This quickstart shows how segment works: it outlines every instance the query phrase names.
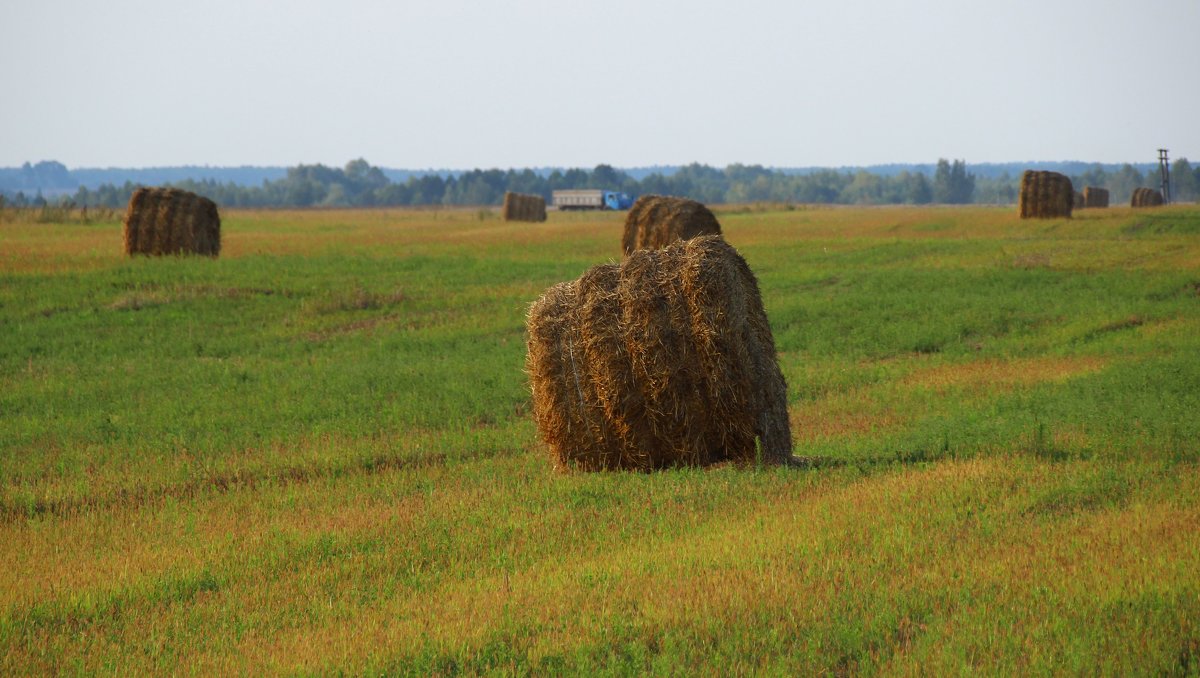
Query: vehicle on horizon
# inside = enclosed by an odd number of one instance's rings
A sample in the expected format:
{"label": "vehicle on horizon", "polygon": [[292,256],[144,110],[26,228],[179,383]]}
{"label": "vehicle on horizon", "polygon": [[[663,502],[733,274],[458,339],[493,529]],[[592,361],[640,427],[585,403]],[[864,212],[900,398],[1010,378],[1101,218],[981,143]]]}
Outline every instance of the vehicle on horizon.
{"label": "vehicle on horizon", "polygon": [[623,192],[600,189],[573,189],[569,190],[556,190],[552,192],[552,205],[559,210],[628,210],[634,202],[634,198]]}

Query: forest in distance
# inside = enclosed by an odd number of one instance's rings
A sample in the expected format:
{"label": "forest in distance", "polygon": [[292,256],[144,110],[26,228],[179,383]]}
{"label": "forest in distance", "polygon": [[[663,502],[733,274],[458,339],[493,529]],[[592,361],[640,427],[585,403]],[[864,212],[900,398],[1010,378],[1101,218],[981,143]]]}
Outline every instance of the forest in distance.
{"label": "forest in distance", "polygon": [[[634,195],[655,194],[687,196],[708,204],[763,202],[865,205],[908,204],[1014,204],[1019,192],[1020,166],[988,166],[989,172],[976,172],[963,160],[940,159],[935,165],[880,166],[875,168],[791,170],[736,164],[721,169],[702,164],[626,171],[603,163],[590,169],[475,169],[463,172],[433,171],[425,173],[384,169],[359,158],[340,168],[317,164],[280,168],[259,168],[260,183],[245,183],[256,168],[233,168],[222,173],[224,180],[179,168],[158,172],[151,170],[130,171],[134,178],[88,186],[58,162],[46,161],[16,169],[0,169],[0,205],[35,207],[50,205],[121,208],[140,185],[172,185],[207,197],[226,207],[314,207],[488,206],[500,204],[506,191],[551,197],[553,190],[587,188],[618,190]],[[1065,163],[1059,170],[1067,173],[1078,191],[1086,185],[1109,189],[1114,204],[1126,203],[1135,188],[1160,186],[1159,168],[1150,165]],[[1193,168],[1184,156],[1171,165],[1171,194],[1174,201],[1191,202],[1200,197],[1200,168]],[[1045,169],[1053,163],[1030,163],[1031,168]],[[114,169],[105,174],[92,170],[90,176],[113,176]]]}

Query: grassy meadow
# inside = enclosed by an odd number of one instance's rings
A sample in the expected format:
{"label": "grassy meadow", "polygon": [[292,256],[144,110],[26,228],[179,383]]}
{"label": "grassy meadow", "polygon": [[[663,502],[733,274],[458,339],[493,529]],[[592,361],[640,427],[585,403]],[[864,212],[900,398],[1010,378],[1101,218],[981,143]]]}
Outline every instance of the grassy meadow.
{"label": "grassy meadow", "polygon": [[399,674],[1003,674],[1200,675],[1200,207],[1082,210],[1071,220],[1020,221],[1014,208],[857,208],[733,206],[717,211],[726,235],[758,275],[788,385],[795,453],[815,460],[810,469],[721,468],[653,473],[556,474],[536,436],[523,369],[525,309],[549,286],[619,257],[621,214],[552,214],[545,224],[509,224],[482,210],[224,211],[221,258],[125,258],[119,222],[50,223],[0,218],[0,674]]}

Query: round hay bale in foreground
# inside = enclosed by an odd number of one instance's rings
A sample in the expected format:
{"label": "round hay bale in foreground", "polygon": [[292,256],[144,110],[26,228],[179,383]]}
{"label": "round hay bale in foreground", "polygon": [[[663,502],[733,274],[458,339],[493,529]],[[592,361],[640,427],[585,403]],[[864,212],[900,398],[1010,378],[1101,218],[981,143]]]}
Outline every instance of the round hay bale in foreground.
{"label": "round hay bale in foreground", "polygon": [[181,189],[154,187],[143,187],[136,190],[129,201],[123,227],[124,249],[127,255],[143,254],[152,255],[198,254],[216,257],[220,251],[220,219],[216,204],[212,200]]}
{"label": "round hay bale in foreground", "polygon": [[710,210],[701,203],[688,199],[668,196],[646,195],[638,199],[627,214],[622,240],[623,254],[627,256],[633,251],[643,249],[660,249],[677,240],[691,238],[702,235],[721,235],[720,224]]}
{"label": "round hay bale in foreground", "polygon": [[1066,176],[1057,172],[1025,170],[1021,177],[1019,197],[1019,218],[1071,218],[1074,203],[1074,191],[1071,180]]}
{"label": "round hay bale in foreground", "polygon": [[635,251],[620,264],[597,265],[575,281],[555,285],[531,306],[527,320],[528,340],[527,368],[532,392],[534,419],[557,468],[587,470],[650,470],[680,466],[702,466],[723,462],[783,464],[793,462],[791,435],[786,406],[786,384],[777,363],[774,343],[755,277],[739,254],[719,236],[703,236],[674,243],[664,249]]}
{"label": "round hay bale in foreground", "polygon": [[1131,207],[1151,207],[1160,206],[1164,204],[1163,196],[1159,190],[1144,187],[1135,189],[1131,197]]}

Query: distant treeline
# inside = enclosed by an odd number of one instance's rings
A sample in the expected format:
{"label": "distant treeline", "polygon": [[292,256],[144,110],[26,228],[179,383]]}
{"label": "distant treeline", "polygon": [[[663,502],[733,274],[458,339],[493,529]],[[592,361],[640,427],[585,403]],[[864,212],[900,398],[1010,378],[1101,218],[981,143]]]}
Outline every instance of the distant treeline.
{"label": "distant treeline", "polygon": [[[389,176],[390,172],[358,158],[341,169],[317,164],[287,168],[283,175],[251,186],[231,180],[186,178],[158,183],[197,192],[224,206],[245,207],[499,206],[506,191],[540,195],[549,200],[553,190],[583,188],[617,189],[634,195],[655,194],[686,196],[710,204],[758,202],[854,204],[1012,204],[1017,200],[1020,170],[976,173],[962,160],[940,160],[934,165],[901,169],[897,166],[881,167],[878,171],[833,169],[777,169],[737,164],[720,169],[698,164],[634,174],[602,164],[592,169],[541,170],[523,169],[410,173],[402,180]],[[92,188],[82,185],[46,199],[41,192],[4,189],[6,203],[18,206],[68,202],[79,207],[123,207],[136,187],[148,182],[128,180],[121,184],[107,183]],[[1085,186],[1108,188],[1115,204],[1127,201],[1134,188],[1159,186],[1158,168],[1141,169],[1127,163],[1119,167],[1076,163],[1079,172],[1070,176],[1078,191]],[[1175,200],[1193,201],[1200,192],[1200,168],[1193,169],[1185,158],[1174,161],[1172,195]],[[27,174],[54,174],[59,181],[67,170],[60,163],[49,162],[23,168]],[[1048,163],[1030,163],[1029,167],[1045,168]]]}

